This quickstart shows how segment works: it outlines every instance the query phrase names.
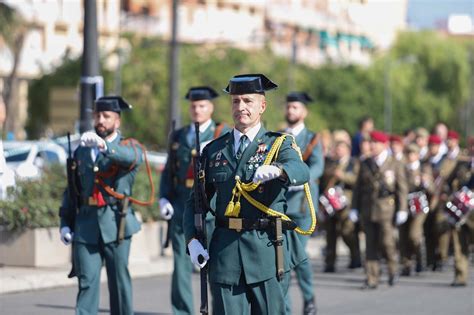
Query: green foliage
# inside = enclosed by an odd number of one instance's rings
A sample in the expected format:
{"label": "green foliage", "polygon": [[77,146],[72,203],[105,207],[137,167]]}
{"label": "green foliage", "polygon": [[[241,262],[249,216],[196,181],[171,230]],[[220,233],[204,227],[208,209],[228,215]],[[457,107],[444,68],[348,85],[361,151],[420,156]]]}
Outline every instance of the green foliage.
{"label": "green foliage", "polygon": [[58,210],[62,199],[62,195],[66,185],[65,172],[62,167],[57,166],[45,170],[42,180],[33,180],[19,181],[11,197],[12,201],[0,201],[0,225],[10,231],[19,230],[26,228],[50,227],[59,225],[59,221]]}
{"label": "green foliage", "polygon": [[[9,231],[13,231],[28,228],[50,227],[59,226],[60,220],[58,214],[63,194],[67,184],[65,167],[57,165],[45,170],[41,180],[34,180],[18,181],[16,188],[13,192],[10,200],[0,201],[0,226]],[[141,166],[134,185],[134,197],[140,200],[148,200],[150,193],[150,188],[147,174],[144,166]],[[152,206],[144,207],[138,206],[134,206],[135,211],[140,212],[144,222],[158,220],[159,214],[157,203],[155,202]],[[157,173],[155,170],[152,177],[156,188],[158,179]]]}
{"label": "green foliage", "polygon": [[[383,55],[374,57],[372,64],[368,67],[330,64],[315,68],[302,65],[292,65],[287,59],[274,56],[269,48],[251,51],[246,51],[221,45],[198,45],[184,44],[180,45],[179,89],[182,124],[189,123],[188,103],[183,97],[190,86],[209,85],[220,91],[225,87],[232,76],[241,73],[264,73],[279,85],[279,89],[267,93],[267,110],[262,118],[268,129],[280,129],[284,122],[283,116],[285,95],[292,89],[308,91],[317,101],[310,105],[310,113],[306,124],[313,130],[344,128],[353,133],[357,128],[357,122],[362,116],[371,115],[375,120],[377,129],[384,129],[384,107],[388,88],[392,100],[393,116],[392,120],[393,132],[399,133],[408,128],[416,126],[432,127],[436,121],[443,120],[455,128],[463,125],[461,110],[466,104],[469,96],[469,75],[470,71],[468,58],[469,44],[453,40],[431,32],[407,32],[401,34],[391,50]],[[124,135],[135,137],[152,149],[165,151],[167,139],[169,54],[168,43],[158,38],[143,38],[128,34],[126,38],[132,48],[122,68],[122,95],[134,105],[134,110],[123,115]],[[67,61],[57,71],[33,83],[30,90],[30,117],[29,128],[39,131],[47,121],[48,89],[54,85],[77,85],[79,74],[79,61]],[[232,125],[229,97],[221,91],[221,96],[215,100],[215,119]],[[114,86],[113,76],[105,75],[105,86]]]}

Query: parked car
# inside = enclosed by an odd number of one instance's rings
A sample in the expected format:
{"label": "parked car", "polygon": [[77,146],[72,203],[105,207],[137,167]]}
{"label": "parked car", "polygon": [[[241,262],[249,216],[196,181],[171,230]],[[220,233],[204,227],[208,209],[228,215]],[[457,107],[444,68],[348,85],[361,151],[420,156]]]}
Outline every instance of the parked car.
{"label": "parked car", "polygon": [[3,143],[4,149],[4,154],[7,166],[13,170],[18,178],[31,179],[39,178],[41,175],[41,171],[44,166],[58,163],[62,165],[66,164],[67,155],[64,149],[57,144],[51,141],[6,141]]}

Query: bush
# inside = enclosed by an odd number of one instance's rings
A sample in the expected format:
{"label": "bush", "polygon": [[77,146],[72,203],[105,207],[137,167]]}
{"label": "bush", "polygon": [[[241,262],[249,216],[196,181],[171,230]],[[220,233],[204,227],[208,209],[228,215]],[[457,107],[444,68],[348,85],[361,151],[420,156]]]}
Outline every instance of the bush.
{"label": "bush", "polygon": [[[16,231],[28,228],[50,227],[59,226],[60,219],[58,213],[64,191],[67,184],[65,169],[63,166],[56,165],[45,169],[41,180],[31,180],[17,181],[17,185],[11,196],[11,201],[0,201],[0,226],[9,231]],[[137,175],[134,187],[134,197],[140,200],[148,200],[151,191],[147,175],[143,165]],[[152,206],[144,207],[134,206],[135,210],[141,213],[144,222],[155,220],[159,218],[159,213],[156,201]],[[152,177],[156,188],[159,177],[155,171]]]}

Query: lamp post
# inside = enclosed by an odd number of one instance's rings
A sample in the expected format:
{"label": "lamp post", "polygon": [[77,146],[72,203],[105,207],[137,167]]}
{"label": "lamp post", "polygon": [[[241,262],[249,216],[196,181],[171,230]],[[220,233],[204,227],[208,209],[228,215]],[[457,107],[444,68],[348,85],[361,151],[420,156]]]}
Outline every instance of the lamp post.
{"label": "lamp post", "polygon": [[92,129],[92,114],[94,101],[103,95],[103,79],[100,75],[97,35],[97,9],[96,0],[84,0],[84,19],[83,42],[83,51],[80,84],[81,97],[80,98],[80,117],[79,132],[82,133]]}
{"label": "lamp post", "polygon": [[403,63],[408,64],[412,64],[416,62],[417,58],[413,55],[409,55],[397,59],[393,61],[389,59],[385,65],[384,76],[384,130],[388,133],[392,133],[393,104],[391,90],[391,82],[390,78],[391,74],[391,71],[393,67]]}
{"label": "lamp post", "polygon": [[172,121],[176,121],[176,127],[179,128],[181,124],[181,113],[179,103],[179,57],[178,27],[178,10],[179,0],[172,0],[172,12],[171,29],[170,52],[169,59],[170,57],[169,70],[169,121],[168,119],[169,126],[168,130],[171,130]]}

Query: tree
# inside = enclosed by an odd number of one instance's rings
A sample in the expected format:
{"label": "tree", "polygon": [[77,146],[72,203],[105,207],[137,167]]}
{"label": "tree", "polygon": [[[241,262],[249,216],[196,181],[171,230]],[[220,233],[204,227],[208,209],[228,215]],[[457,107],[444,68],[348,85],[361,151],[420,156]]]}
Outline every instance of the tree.
{"label": "tree", "polygon": [[8,48],[12,55],[12,68],[4,83],[3,97],[5,104],[6,119],[4,123],[3,129],[7,131],[15,129],[15,118],[11,115],[15,100],[18,82],[17,74],[20,60],[20,55],[22,50],[25,37],[28,29],[27,24],[21,15],[13,8],[4,3],[0,3],[0,46],[4,46]]}

